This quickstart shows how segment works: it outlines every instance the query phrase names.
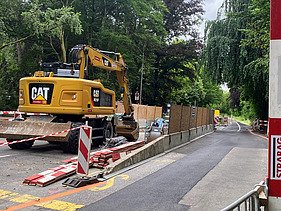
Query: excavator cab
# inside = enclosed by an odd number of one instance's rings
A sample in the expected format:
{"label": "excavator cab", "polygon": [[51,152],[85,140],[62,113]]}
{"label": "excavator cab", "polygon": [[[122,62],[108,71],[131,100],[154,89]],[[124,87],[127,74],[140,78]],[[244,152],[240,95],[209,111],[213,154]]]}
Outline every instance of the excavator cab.
{"label": "excavator cab", "polygon": [[40,69],[44,72],[44,76],[47,77],[51,76],[56,77],[62,77],[75,78],[79,78],[79,73],[80,69],[79,64],[69,63],[63,63],[56,62],[52,63],[40,63]]}

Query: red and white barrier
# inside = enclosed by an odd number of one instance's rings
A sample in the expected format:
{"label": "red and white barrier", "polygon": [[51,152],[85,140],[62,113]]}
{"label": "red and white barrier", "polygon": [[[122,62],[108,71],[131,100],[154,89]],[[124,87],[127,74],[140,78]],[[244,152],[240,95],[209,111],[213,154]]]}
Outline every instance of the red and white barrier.
{"label": "red and white barrier", "polygon": [[76,168],[76,164],[70,163],[71,164],[61,165],[59,166],[54,168],[50,168],[50,169],[45,171],[38,174],[36,174],[26,178],[23,182],[23,184],[31,185],[45,186],[55,182],[68,176],[75,174]]}
{"label": "red and white barrier", "polygon": [[259,125],[265,127],[269,126],[268,125],[268,121],[266,120],[259,120]]}
{"label": "red and white barrier", "polygon": [[[53,168],[31,176],[26,178],[23,183],[28,185],[32,185],[45,186],[55,182],[61,179],[63,179],[71,175],[75,174],[77,168],[78,156],[68,159],[61,161],[67,164]],[[136,142],[131,142],[121,145],[117,147],[106,149],[90,153],[89,167],[91,166],[102,169],[120,159],[125,158],[127,154],[128,154],[133,150],[138,148],[144,145],[144,141],[138,141]]]}
{"label": "red and white barrier", "polygon": [[[90,157],[89,166],[93,166],[99,168],[103,168],[107,166],[111,163],[116,161],[121,158],[123,158],[133,150],[143,146],[145,144],[144,141],[138,141],[134,142],[130,142],[116,147],[105,149],[98,151],[90,153]],[[68,163],[77,163],[78,158],[77,156],[69,159],[64,160],[61,162]]]}
{"label": "red and white barrier", "polygon": [[220,120],[219,116],[215,116],[214,119],[214,125],[218,125],[220,121]]}
{"label": "red and white barrier", "polygon": [[92,127],[88,126],[82,126],[81,125],[80,130],[79,142],[78,155],[77,174],[84,175],[82,176],[87,176],[88,174],[89,168],[90,154],[92,138]]}
{"label": "red and white barrier", "polygon": [[13,114],[17,111],[0,111],[0,115],[15,115]]}
{"label": "red and white barrier", "polygon": [[46,116],[50,114],[42,113],[37,113],[27,112],[11,111],[0,111],[0,115],[15,115],[15,113],[23,115],[34,116]]}

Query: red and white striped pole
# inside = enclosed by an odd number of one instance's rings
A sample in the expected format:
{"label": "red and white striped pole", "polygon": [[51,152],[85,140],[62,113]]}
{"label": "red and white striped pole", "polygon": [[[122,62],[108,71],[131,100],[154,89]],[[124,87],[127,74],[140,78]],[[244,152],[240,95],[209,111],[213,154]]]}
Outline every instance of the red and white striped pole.
{"label": "red and white striped pole", "polygon": [[77,171],[76,169],[77,174],[79,174],[83,176],[87,176],[89,171],[90,152],[91,148],[92,136],[92,127],[88,126],[84,125],[86,126],[81,126],[80,130],[79,143],[78,154],[78,158]]}
{"label": "red and white striped pole", "polygon": [[268,144],[269,148],[268,153],[268,180],[269,210],[280,210],[281,206],[281,140],[281,0],[271,0],[271,6],[270,29],[270,54],[269,77],[269,113]]}

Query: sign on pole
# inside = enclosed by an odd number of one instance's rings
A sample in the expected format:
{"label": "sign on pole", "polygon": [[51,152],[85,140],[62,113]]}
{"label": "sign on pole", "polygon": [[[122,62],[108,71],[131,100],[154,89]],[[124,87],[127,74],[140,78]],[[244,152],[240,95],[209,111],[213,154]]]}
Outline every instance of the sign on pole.
{"label": "sign on pole", "polygon": [[281,207],[281,187],[281,11],[281,0],[271,0],[271,6],[270,29],[270,54],[269,77],[269,118],[268,141],[268,147],[269,151],[268,162],[268,184],[269,206],[269,210],[275,210]]}

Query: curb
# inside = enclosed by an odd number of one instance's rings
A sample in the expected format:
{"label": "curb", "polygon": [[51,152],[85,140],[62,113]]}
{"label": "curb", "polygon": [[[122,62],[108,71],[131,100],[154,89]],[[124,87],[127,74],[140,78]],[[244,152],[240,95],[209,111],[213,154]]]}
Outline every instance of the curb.
{"label": "curb", "polygon": [[168,153],[181,147],[191,143],[209,134],[213,133],[213,125],[209,125],[203,126],[197,128],[193,128],[189,130],[162,136],[148,143],[142,147],[133,151],[128,155],[124,158],[117,161],[107,166],[104,172],[105,175],[116,173],[120,171],[124,172],[128,170],[138,166],[144,163],[149,161],[151,159],[155,158],[155,156],[162,156]]}

